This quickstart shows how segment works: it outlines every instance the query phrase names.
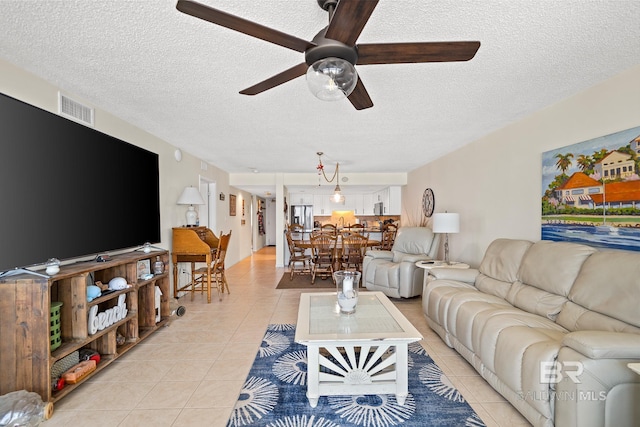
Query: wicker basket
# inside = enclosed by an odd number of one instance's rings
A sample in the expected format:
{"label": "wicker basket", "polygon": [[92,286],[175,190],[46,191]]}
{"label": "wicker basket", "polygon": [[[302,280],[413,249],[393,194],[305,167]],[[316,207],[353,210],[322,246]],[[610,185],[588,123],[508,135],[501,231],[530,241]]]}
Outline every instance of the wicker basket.
{"label": "wicker basket", "polygon": [[51,378],[54,383],[61,377],[61,375],[72,367],[80,362],[79,351],[75,351],[57,361],[52,365],[51,370]]}

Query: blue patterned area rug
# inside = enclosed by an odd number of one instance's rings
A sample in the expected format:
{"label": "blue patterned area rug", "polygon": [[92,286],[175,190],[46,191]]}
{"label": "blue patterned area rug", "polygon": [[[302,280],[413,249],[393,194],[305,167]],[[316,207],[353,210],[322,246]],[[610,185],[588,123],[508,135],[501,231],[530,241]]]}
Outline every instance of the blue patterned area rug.
{"label": "blue patterned area rug", "polygon": [[295,325],[285,324],[273,324],[268,327],[260,348],[226,427],[251,426],[282,427],[343,427],[352,426],[379,427],[484,426],[481,420],[418,342],[409,345],[409,395],[402,407],[398,404],[394,395],[321,396],[315,409],[311,407],[306,397],[306,384],[307,354],[306,347],[294,342]]}

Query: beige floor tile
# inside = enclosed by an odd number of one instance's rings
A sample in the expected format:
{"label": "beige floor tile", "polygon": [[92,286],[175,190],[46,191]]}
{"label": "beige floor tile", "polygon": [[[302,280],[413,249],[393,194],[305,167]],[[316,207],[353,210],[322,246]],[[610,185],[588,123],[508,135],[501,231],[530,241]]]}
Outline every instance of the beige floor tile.
{"label": "beige floor tile", "polygon": [[144,398],[136,405],[136,409],[154,409],[183,408],[187,402],[193,395],[200,383],[199,381],[163,381],[156,384]]}
{"label": "beige floor tile", "polygon": [[122,381],[118,383],[108,382],[87,382],[83,384],[63,399],[56,403],[56,408],[63,410],[114,410],[118,411],[135,409],[134,408],[151,390],[156,383],[128,383],[124,376]]}
{"label": "beige floor tile", "polygon": [[439,337],[434,339],[429,340],[425,340],[427,344],[431,349],[433,353],[443,356],[459,356],[455,349],[448,347]]}
{"label": "beige floor tile", "polygon": [[184,328],[179,328],[177,322],[170,327],[163,329],[155,338],[150,344],[158,344],[162,345],[169,344],[187,344],[196,343],[219,344],[225,344],[229,342],[234,332],[215,328],[211,328],[210,325],[208,329],[200,330],[191,329],[187,324]]}
{"label": "beige floor tile", "polygon": [[498,426],[503,427],[528,427],[532,425],[516,410],[508,402],[496,403],[481,403],[482,407],[490,414],[491,418],[497,422]]}
{"label": "beige floor tile", "polygon": [[482,378],[478,376],[462,376],[456,378],[473,394],[475,401],[483,403],[502,403],[506,400],[498,393]]}
{"label": "beige floor tile", "polygon": [[252,343],[242,342],[236,343],[232,342],[228,344],[220,355],[219,360],[227,360],[229,359],[234,360],[253,360],[258,352],[259,342]]}
{"label": "beige floor tile", "polygon": [[132,410],[118,427],[139,427],[143,426],[164,427],[170,427],[174,425],[174,423],[181,411],[180,409],[146,409],[142,410]]}
{"label": "beige floor tile", "polygon": [[473,403],[477,402],[475,395],[469,390],[461,380],[462,378],[449,375],[447,377],[453,385],[460,393],[465,399],[469,403]]}
{"label": "beige floor tile", "polygon": [[254,360],[253,358],[247,358],[245,359],[219,359],[215,362],[213,364],[203,378],[205,380],[239,380],[243,381],[246,379]]}
{"label": "beige floor tile", "polygon": [[249,343],[254,343],[262,339],[264,335],[265,331],[265,327],[255,328],[256,327],[250,328],[245,327],[236,331],[230,340],[234,343],[240,343],[244,342]]}
{"label": "beige floor tile", "polygon": [[53,416],[48,420],[42,422],[39,426],[46,427],[59,427],[80,426],[103,427],[118,427],[130,412],[127,410],[106,410],[102,409],[98,410],[75,411],[66,411],[55,407]]}
{"label": "beige floor tile", "polygon": [[456,354],[451,356],[445,355],[440,356],[441,360],[445,363],[450,370],[456,374],[453,375],[460,376],[477,376],[478,372],[461,356]]}
{"label": "beige floor tile", "polygon": [[211,360],[181,359],[176,361],[170,369],[159,379],[162,381],[202,381],[215,363],[215,362]]}
{"label": "beige floor tile", "polygon": [[183,409],[171,427],[226,427],[231,411],[232,407],[219,407],[217,408],[207,408],[203,409],[195,408],[187,408]]}
{"label": "beige floor tile", "polygon": [[491,416],[487,411],[480,403],[476,402],[468,402],[471,407],[473,408],[476,413],[482,420],[486,427],[501,427]]}
{"label": "beige floor tile", "polygon": [[241,389],[245,380],[214,380],[208,381],[206,380],[201,382],[185,406],[187,408],[203,408],[226,407],[232,407],[237,400]]}
{"label": "beige floor tile", "polygon": [[90,379],[89,382],[113,382],[122,383],[124,377],[128,383],[135,382],[150,383],[157,382],[171,368],[171,364],[167,364],[165,361],[153,360],[137,360],[133,359],[129,360],[126,355],[112,363],[109,367]]}

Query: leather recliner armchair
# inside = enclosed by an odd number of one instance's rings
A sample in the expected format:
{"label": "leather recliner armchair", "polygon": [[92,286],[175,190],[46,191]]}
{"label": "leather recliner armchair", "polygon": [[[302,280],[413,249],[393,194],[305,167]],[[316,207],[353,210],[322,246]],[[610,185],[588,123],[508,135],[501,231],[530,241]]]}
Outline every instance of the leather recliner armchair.
{"label": "leather recliner armchair", "polygon": [[427,227],[403,227],[398,230],[395,241],[391,250],[368,250],[363,261],[362,282],[369,291],[380,291],[389,297],[396,298],[408,298],[421,295],[423,287],[423,279],[425,270],[414,265],[418,261],[435,259],[439,246],[440,236]]}

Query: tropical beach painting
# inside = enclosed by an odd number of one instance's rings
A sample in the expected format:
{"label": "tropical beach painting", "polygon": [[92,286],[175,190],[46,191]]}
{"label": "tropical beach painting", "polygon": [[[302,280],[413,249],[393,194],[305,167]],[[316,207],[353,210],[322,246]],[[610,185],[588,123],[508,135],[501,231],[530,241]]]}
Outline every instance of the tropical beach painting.
{"label": "tropical beach painting", "polygon": [[640,126],[542,153],[542,196],[541,200],[542,212],[542,239],[546,240],[575,242],[597,247],[640,251]]}

